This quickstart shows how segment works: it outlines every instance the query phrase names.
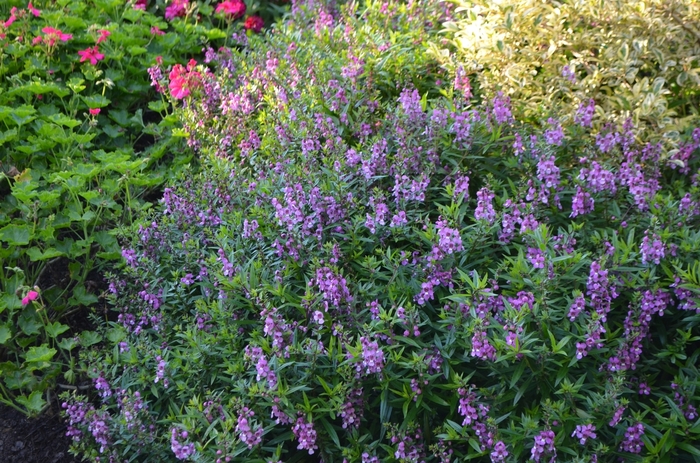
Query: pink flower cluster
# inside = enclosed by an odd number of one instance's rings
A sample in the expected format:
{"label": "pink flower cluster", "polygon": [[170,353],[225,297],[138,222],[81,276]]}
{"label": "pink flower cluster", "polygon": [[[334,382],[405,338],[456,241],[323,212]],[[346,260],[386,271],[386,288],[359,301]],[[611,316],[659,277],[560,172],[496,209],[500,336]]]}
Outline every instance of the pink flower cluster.
{"label": "pink flower cluster", "polygon": [[201,74],[195,70],[196,62],[195,60],[190,60],[186,67],[179,64],[176,64],[169,73],[169,88],[172,96],[176,99],[183,99],[191,94],[191,91],[201,86]]}

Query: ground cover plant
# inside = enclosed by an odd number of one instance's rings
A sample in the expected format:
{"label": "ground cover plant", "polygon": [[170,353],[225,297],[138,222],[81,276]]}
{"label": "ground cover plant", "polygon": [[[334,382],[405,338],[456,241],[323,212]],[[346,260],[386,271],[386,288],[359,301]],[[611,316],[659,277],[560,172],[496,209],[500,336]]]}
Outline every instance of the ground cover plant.
{"label": "ground cover plant", "polygon": [[694,0],[666,1],[564,1],[509,0],[496,2],[485,0],[456,0],[455,20],[445,24],[445,43],[435,42],[430,49],[444,64],[454,69],[461,68],[490,99],[499,92],[511,98],[517,116],[538,120],[555,108],[569,115],[562,123],[574,123],[573,115],[579,106],[586,106],[592,98],[603,122],[617,114],[619,124],[629,117],[634,121],[635,136],[662,142],[666,151],[672,151],[686,128],[697,126],[700,76],[700,32],[697,28],[700,10]]}
{"label": "ground cover plant", "polygon": [[85,307],[104,303],[99,267],[109,260],[120,259],[119,246],[110,231],[119,223],[130,223],[133,217],[147,207],[165,180],[193,157],[181,140],[170,136],[179,123],[171,113],[170,100],[153,88],[148,68],[201,59],[235,35],[260,32],[263,25],[283,10],[276,2],[259,3],[230,0],[216,3],[189,1],[62,0],[23,2],[11,0],[0,4],[0,232],[0,400],[27,413],[38,414],[47,404],[45,392],[57,381],[74,388],[80,371],[75,350],[99,342],[99,337],[85,321]]}
{"label": "ground cover plant", "polygon": [[464,74],[445,76],[418,45],[435,39],[436,27],[452,13],[440,2],[352,2],[338,5],[316,2],[294,4],[292,16],[263,41],[253,37],[201,64],[163,69],[160,89],[180,94],[181,135],[203,160],[200,173],[184,173],[165,192],[159,205],[119,237],[124,267],[110,276],[112,317],[102,325],[103,342],[82,351],[98,400],[74,392],[62,395],[75,450],[95,461],[396,462],[443,461],[699,461],[698,360],[700,341],[699,129],[683,132],[676,159],[663,158],[661,145],[637,140],[633,121],[605,123],[596,111],[553,112],[543,121],[518,120],[506,96],[475,100]]}

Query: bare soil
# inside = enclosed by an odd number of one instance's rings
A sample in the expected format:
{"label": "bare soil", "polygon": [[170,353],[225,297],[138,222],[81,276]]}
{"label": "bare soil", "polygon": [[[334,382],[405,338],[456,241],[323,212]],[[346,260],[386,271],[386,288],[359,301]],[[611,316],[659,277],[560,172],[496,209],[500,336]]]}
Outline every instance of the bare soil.
{"label": "bare soil", "polygon": [[65,436],[67,426],[61,420],[56,406],[39,417],[30,419],[15,410],[0,404],[0,463],[78,463],[82,460],[69,454],[68,450],[71,440]]}

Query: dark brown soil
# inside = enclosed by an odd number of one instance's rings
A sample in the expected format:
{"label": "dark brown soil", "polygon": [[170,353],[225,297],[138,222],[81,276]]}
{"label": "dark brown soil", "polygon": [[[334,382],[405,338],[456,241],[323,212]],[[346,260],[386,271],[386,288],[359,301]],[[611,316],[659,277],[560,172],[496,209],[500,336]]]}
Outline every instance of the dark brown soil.
{"label": "dark brown soil", "polygon": [[78,463],[82,460],[69,454],[68,450],[71,440],[65,436],[66,426],[59,417],[57,409],[50,409],[43,415],[37,418],[29,419],[13,409],[0,404],[0,463]]}

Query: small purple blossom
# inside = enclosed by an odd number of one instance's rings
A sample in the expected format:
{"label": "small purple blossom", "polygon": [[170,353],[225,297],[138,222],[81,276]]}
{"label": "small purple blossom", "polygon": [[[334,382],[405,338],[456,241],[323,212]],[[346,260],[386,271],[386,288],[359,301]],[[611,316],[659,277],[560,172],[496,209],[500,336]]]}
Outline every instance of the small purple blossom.
{"label": "small purple blossom", "polygon": [[292,431],[299,442],[297,449],[302,450],[308,450],[308,454],[314,454],[314,451],[318,449],[316,442],[317,434],[313,427],[313,423],[307,422],[303,416],[299,416],[294,426],[293,425]]}
{"label": "small purple blossom", "polygon": [[528,247],[527,257],[534,269],[544,269],[545,265],[545,256],[542,250],[538,248]]}
{"label": "small purple blossom", "polygon": [[572,434],[572,437],[576,437],[579,441],[581,445],[585,445],[588,439],[595,439],[597,436],[595,432],[596,428],[593,424],[587,424],[585,425],[577,425],[575,430]]}
{"label": "small purple blossom", "polygon": [[640,248],[642,256],[642,264],[653,263],[659,266],[661,259],[665,258],[665,247],[663,242],[657,234],[652,234],[651,239],[647,230],[643,239]]}
{"label": "small purple blossom", "polygon": [[551,430],[544,430],[534,437],[534,445],[531,451],[531,459],[538,463],[541,457],[546,454],[551,455],[552,459],[551,461],[556,461],[556,449],[554,445],[555,433]]}
{"label": "small purple blossom", "polygon": [[625,433],[624,439],[621,444],[620,449],[632,453],[637,454],[641,453],[642,448],[644,448],[644,444],[640,437],[644,435],[644,427],[642,423],[637,423],[632,426],[628,427]]}
{"label": "small purple blossom", "polygon": [[495,198],[495,194],[486,187],[484,187],[477,192],[477,206],[474,212],[475,220],[486,220],[489,224],[493,223],[496,217],[496,213],[493,207],[493,199]]}

